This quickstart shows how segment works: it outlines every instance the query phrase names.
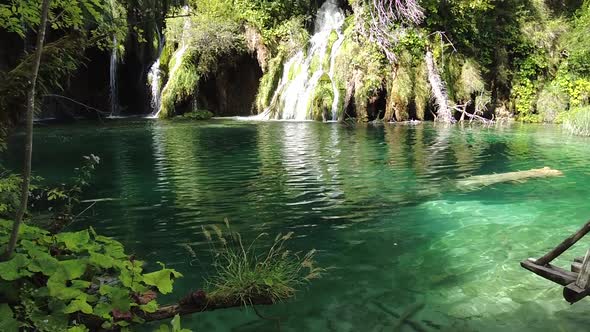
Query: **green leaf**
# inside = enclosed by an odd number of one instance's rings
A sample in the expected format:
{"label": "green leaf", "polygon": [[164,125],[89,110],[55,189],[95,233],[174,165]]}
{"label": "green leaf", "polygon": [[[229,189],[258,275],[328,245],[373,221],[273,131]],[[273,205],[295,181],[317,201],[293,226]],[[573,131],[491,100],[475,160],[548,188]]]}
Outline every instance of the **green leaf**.
{"label": "green leaf", "polygon": [[157,301],[155,300],[153,300],[144,305],[140,305],[139,308],[145,312],[148,313],[152,313],[156,311],[157,311],[158,307]]}
{"label": "green leaf", "polygon": [[85,326],[83,326],[77,325],[79,326],[74,326],[69,328],[67,331],[68,332],[87,332],[91,331]]}
{"label": "green leaf", "polygon": [[108,269],[113,267],[115,263],[115,261],[112,257],[98,253],[92,252],[90,252],[90,254],[89,263],[98,266],[98,267]]}
{"label": "green leaf", "polygon": [[60,270],[63,274],[66,280],[71,280],[80,278],[85,272],[87,267],[87,263],[86,259],[72,259],[74,260],[61,261],[59,262]]}
{"label": "green leaf", "polygon": [[177,314],[171,321],[172,329],[173,332],[191,332],[191,330],[186,329],[182,329],[181,324],[180,317],[181,316]]}
{"label": "green leaf", "polygon": [[131,307],[130,293],[128,289],[106,285],[102,285],[99,290],[99,294],[108,297],[114,309],[121,310],[119,311],[125,312],[129,311]]}
{"label": "green leaf", "polygon": [[64,313],[69,314],[71,314],[77,312],[81,312],[87,314],[92,314],[93,312],[92,305],[88,304],[86,294],[83,294],[69,303],[69,305],[64,309]]}
{"label": "green leaf", "polygon": [[0,278],[7,281],[11,281],[16,280],[20,278],[33,275],[26,268],[30,261],[25,254],[14,254],[13,258],[8,261],[0,263]]}
{"label": "green leaf", "polygon": [[143,275],[144,283],[148,285],[157,287],[159,292],[163,294],[167,294],[172,292],[173,286],[173,279],[175,278],[182,277],[182,274],[172,269],[164,269],[162,270],[146,274]]}
{"label": "green leaf", "polygon": [[58,241],[64,243],[67,249],[72,250],[70,251],[78,252],[86,248],[86,246],[90,240],[90,236],[88,230],[84,230],[79,232],[73,232],[61,233],[56,236]]}
{"label": "green leaf", "polygon": [[13,311],[11,309],[8,304],[2,303],[0,306],[0,331],[7,332],[18,332],[19,328],[19,323],[14,317]]}

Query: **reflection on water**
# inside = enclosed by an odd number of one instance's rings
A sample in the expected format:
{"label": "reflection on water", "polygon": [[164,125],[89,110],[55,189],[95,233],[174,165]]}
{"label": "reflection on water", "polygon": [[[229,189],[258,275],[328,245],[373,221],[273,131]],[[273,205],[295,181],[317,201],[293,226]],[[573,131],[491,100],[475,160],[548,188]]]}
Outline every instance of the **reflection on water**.
{"label": "reflection on water", "polygon": [[[292,302],[259,309],[267,316],[281,317],[281,331],[374,331],[397,330],[492,331],[502,330],[539,331],[582,329],[590,323],[585,302],[570,307],[561,298],[561,289],[518,267],[521,259],[539,255],[568,235],[590,216],[590,208],[585,199],[590,193],[589,140],[564,135],[556,127],[522,126],[492,128],[424,125],[346,126],[337,124],[273,122],[254,123],[219,120],[201,123],[128,122],[102,127],[54,127],[38,129],[35,144],[34,171],[52,181],[63,181],[84,155],[93,153],[102,157],[95,184],[86,194],[87,198],[115,198],[98,206],[74,227],[92,226],[101,232],[116,237],[148,262],[165,261],[186,276],[177,282],[177,295],[198,287],[209,271],[211,255],[199,232],[203,224],[221,224],[226,216],[245,239],[252,239],[262,232],[277,233],[292,230],[298,235],[292,244],[294,250],[318,249],[320,264],[331,267],[326,277],[311,284]],[[500,184],[469,193],[451,191],[453,180],[467,176],[536,168],[546,166],[564,171],[566,177],[531,181],[523,184]],[[198,331],[258,331],[277,330],[274,321],[261,320],[252,312],[235,309],[184,318],[184,323]],[[17,150],[24,138],[18,135],[12,140],[7,162],[14,166],[21,160]],[[201,260],[191,262],[183,244],[192,244]],[[416,308],[411,324],[399,324],[399,316]],[[581,247],[568,254],[561,264],[586,250]]]}

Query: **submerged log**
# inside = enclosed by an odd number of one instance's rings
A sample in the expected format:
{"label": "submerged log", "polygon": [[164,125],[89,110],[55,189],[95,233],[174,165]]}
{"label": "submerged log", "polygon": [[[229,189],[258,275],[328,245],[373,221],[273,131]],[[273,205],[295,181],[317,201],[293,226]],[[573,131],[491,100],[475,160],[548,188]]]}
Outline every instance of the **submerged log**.
{"label": "submerged log", "polygon": [[562,176],[563,174],[561,171],[552,169],[548,167],[546,167],[539,169],[533,169],[526,171],[522,171],[485,175],[473,176],[463,179],[457,181],[456,188],[463,191],[467,191],[476,190],[482,187],[488,186],[499,183],[510,182],[519,182],[534,178],[541,178]]}

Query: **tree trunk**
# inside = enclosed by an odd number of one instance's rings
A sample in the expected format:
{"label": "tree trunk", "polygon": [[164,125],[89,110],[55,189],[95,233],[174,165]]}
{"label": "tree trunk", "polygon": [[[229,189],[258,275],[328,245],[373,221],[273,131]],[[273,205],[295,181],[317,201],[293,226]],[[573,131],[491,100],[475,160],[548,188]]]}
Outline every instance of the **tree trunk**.
{"label": "tree trunk", "polygon": [[50,0],[43,0],[41,16],[41,23],[38,30],[33,68],[30,79],[28,83],[26,116],[26,136],[25,149],[24,168],[22,181],[20,205],[15,218],[10,240],[3,258],[6,260],[12,256],[17,243],[19,230],[21,224],[28,204],[29,189],[31,172],[33,133],[33,119],[35,104],[35,95],[36,85],[44,43],[49,9]]}
{"label": "tree trunk", "polygon": [[454,119],[451,112],[448,101],[448,96],[446,90],[445,85],[441,78],[434,60],[433,55],[431,50],[427,50],[426,54],[425,59],[427,65],[428,73],[428,80],[430,84],[435,103],[438,109],[437,112],[437,120],[442,122],[449,123],[453,123]]}

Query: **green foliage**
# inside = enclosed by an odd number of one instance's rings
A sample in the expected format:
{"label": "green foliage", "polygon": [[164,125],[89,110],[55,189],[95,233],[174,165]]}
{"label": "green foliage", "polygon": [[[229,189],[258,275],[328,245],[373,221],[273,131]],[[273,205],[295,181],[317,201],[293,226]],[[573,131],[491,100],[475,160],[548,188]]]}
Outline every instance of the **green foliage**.
{"label": "green foliage", "polygon": [[0,172],[3,174],[0,178],[0,217],[4,217],[13,216],[19,204],[20,200],[21,179],[18,175],[10,173],[9,171],[1,169]]}
{"label": "green foliage", "polygon": [[332,106],[334,98],[334,93],[331,78],[325,73],[319,80],[316,88],[312,95],[311,108],[311,117],[315,120],[322,121],[331,117]]}
{"label": "green foliage", "polygon": [[172,68],[167,82],[162,91],[161,100],[161,110],[160,117],[164,118],[173,117],[175,110],[175,105],[186,100],[196,92],[200,76],[194,60],[191,56],[190,52],[186,51],[182,48],[176,51],[170,62],[169,68]]}
{"label": "green foliage", "polygon": [[588,38],[588,31],[590,31],[590,1],[585,1],[581,8],[578,10],[577,15],[573,22],[573,27],[570,32],[564,38],[564,45],[568,52],[568,61],[571,71],[577,74],[586,76],[590,75],[590,41]]}
{"label": "green foliage", "polygon": [[5,303],[0,303],[0,331],[11,332],[17,332],[19,326],[18,322],[15,318],[12,309]]}
{"label": "green foliage", "polygon": [[586,137],[590,136],[590,106],[580,107],[572,109],[565,119],[564,124],[565,129],[572,134]]}
{"label": "green foliage", "polygon": [[[84,51],[86,44],[86,39],[84,35],[77,33],[71,33],[53,42],[46,44],[43,51],[37,86],[37,98],[41,98],[44,95],[53,91],[63,90],[63,85],[64,80],[74,73],[84,60]],[[32,71],[34,60],[34,54],[30,54],[25,56],[18,66],[8,72],[4,73],[0,72],[0,117],[2,121],[9,122],[10,116],[22,110],[25,98],[26,88]]]}
{"label": "green foliage", "polygon": [[[163,267],[159,270],[149,273],[143,273],[143,263],[125,254],[122,244],[112,239],[96,234],[93,229],[51,235],[47,232],[32,226],[22,225],[20,232],[20,239],[14,256],[11,260],[0,263],[0,283],[15,282],[23,286],[19,289],[19,305],[14,308],[20,325],[41,331],[55,331],[55,326],[71,327],[72,331],[84,330],[84,326],[75,326],[74,322],[79,314],[91,315],[104,321],[103,328],[127,326],[131,322],[141,322],[140,316],[141,312],[152,312],[158,306],[152,296],[147,304],[143,299],[145,295],[157,290],[164,294],[172,292],[172,280],[182,276],[178,271]],[[8,220],[0,220],[0,243],[6,243],[13,223]],[[130,320],[117,320],[114,312],[130,313]],[[0,307],[0,315],[6,315],[6,307]]]}
{"label": "green foliage", "polygon": [[283,74],[284,67],[285,53],[280,51],[277,56],[270,60],[268,66],[268,70],[261,79],[256,99],[256,108],[259,113],[263,112],[267,107],[271,107],[271,104],[274,93],[278,86],[280,80]]}
{"label": "green foliage", "polygon": [[[274,303],[290,298],[294,295],[298,286],[312,279],[319,277],[323,270],[314,266],[315,249],[300,257],[298,253],[293,253],[285,248],[285,243],[294,236],[292,232],[285,235],[280,234],[274,239],[274,243],[271,248],[263,252],[256,251],[255,241],[246,247],[244,245],[239,234],[232,233],[228,223],[226,222],[227,229],[231,233],[224,235],[219,227],[214,226],[209,229],[203,228],[204,235],[212,244],[216,253],[216,259],[214,263],[216,274],[207,279],[207,290],[211,298],[227,303],[241,303],[246,306],[250,304],[251,299],[270,299]],[[261,234],[256,240],[267,235]],[[216,235],[216,240],[212,238],[212,233]]]}
{"label": "green foliage", "polygon": [[562,91],[560,87],[555,84],[548,84],[540,93],[537,102],[536,108],[543,122],[550,122],[548,123],[557,122],[559,114],[564,113],[568,108],[568,96]]}

